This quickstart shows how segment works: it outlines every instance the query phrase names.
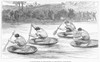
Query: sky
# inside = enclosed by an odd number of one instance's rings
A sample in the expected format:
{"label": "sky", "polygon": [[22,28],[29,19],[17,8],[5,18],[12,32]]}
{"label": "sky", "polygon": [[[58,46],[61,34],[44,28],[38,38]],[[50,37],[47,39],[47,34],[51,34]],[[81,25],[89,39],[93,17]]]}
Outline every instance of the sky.
{"label": "sky", "polygon": [[[61,3],[61,2],[64,2],[65,3],[66,1],[86,1],[86,0],[2,0],[2,3],[3,5],[13,5],[11,4],[11,1],[26,1],[27,3],[30,3],[30,4],[36,2],[40,4],[56,4],[56,3]],[[96,0],[90,0],[90,1],[96,1]],[[89,1],[89,0],[88,1]]]}
{"label": "sky", "polygon": [[[12,1],[27,1],[27,3],[39,2],[37,3],[41,4],[52,4],[64,2],[69,1],[88,1],[86,0],[6,0],[2,0],[4,5],[11,3],[9,2]],[[88,0],[89,1],[99,1],[97,0]]]}
{"label": "sky", "polygon": [[[27,3],[31,3],[36,2],[40,4],[53,4],[57,3],[66,2],[68,0],[22,0],[23,1],[27,1]],[[3,0],[3,5],[11,5],[11,2],[9,1],[19,1],[17,0]],[[22,1],[20,0],[18,0],[20,1]]]}

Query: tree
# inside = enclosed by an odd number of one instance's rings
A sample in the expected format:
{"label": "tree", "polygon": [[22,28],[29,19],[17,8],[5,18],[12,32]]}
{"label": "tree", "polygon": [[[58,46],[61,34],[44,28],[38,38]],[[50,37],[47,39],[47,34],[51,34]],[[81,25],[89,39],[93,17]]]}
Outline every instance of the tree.
{"label": "tree", "polygon": [[19,11],[16,10],[14,13],[14,18],[16,22],[19,22]]}
{"label": "tree", "polygon": [[20,5],[21,5],[19,1],[13,1],[13,5],[14,4],[19,7],[17,8],[20,9]]}
{"label": "tree", "polygon": [[36,7],[38,4],[37,2],[34,3]]}
{"label": "tree", "polygon": [[96,12],[92,12],[94,13],[92,14],[94,19],[97,20],[96,17]]}
{"label": "tree", "polygon": [[67,9],[69,10],[68,17],[71,19],[75,17],[75,14],[73,9]]}
{"label": "tree", "polygon": [[54,20],[54,12],[51,10],[49,10],[48,15],[48,17],[52,20]]}
{"label": "tree", "polygon": [[20,1],[20,2],[22,6],[22,10],[23,10],[24,4],[27,2],[23,1]]}
{"label": "tree", "polygon": [[13,5],[14,3],[17,7],[18,5],[18,8],[23,10],[23,7],[26,2],[24,1],[13,1]]}

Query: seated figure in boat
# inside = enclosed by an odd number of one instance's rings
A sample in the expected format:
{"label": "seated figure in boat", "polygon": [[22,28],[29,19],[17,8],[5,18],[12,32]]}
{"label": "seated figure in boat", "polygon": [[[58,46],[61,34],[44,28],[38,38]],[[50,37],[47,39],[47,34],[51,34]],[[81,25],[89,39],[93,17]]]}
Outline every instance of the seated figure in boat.
{"label": "seated figure in boat", "polygon": [[15,38],[17,38],[13,41],[11,40],[7,40],[14,44],[16,44],[14,48],[14,50],[20,49],[24,50],[25,47],[27,42],[26,41],[24,37],[18,34],[15,34]]}
{"label": "seated figure in boat", "polygon": [[58,39],[52,37],[48,37],[48,35],[46,31],[42,28],[38,27],[34,27],[31,23],[31,25],[36,31],[36,33],[34,34],[29,34],[30,37],[31,35],[31,40],[28,42],[31,44],[44,45],[53,45],[57,43],[58,41]]}
{"label": "seated figure in boat", "polygon": [[65,28],[58,28],[61,30],[66,30],[66,32],[71,32],[75,30],[76,28],[73,23],[69,21],[65,21],[64,24],[65,24]]}
{"label": "seated figure in boat", "polygon": [[76,29],[75,25],[71,22],[67,21],[64,22],[65,26],[64,28],[58,28],[61,30],[65,30],[65,32],[62,32],[58,33],[58,36],[61,36],[59,35],[63,36],[72,35],[73,33]]}
{"label": "seated figure in boat", "polygon": [[32,40],[37,41],[42,41],[48,37],[48,36],[47,32],[43,29],[39,27],[38,27],[33,28],[37,31],[36,32],[35,34],[30,34],[30,35],[32,38]]}
{"label": "seated figure in boat", "polygon": [[85,30],[81,28],[77,28],[79,29],[75,31],[74,36],[73,38],[75,43],[77,43],[75,44],[80,46],[82,44],[87,44],[87,47],[90,42],[90,38],[89,33]]}

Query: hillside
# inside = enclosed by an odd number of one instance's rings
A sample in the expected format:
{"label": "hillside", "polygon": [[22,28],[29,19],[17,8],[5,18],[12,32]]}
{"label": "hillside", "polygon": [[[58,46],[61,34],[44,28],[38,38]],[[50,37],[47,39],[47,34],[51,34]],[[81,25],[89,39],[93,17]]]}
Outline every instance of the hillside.
{"label": "hillside", "polygon": [[8,5],[2,5],[2,9],[5,10],[9,10],[7,9],[12,10],[17,10],[18,8],[19,7]]}
{"label": "hillside", "polygon": [[[43,5],[37,6],[32,6],[24,7],[24,10],[30,10],[34,11],[39,10],[49,10],[58,11],[62,9],[63,9],[62,6],[62,4],[47,4]],[[2,10],[7,10],[8,9],[13,10],[17,10],[19,8],[15,6],[5,5],[1,7],[4,9]]]}
{"label": "hillside", "polygon": [[81,11],[84,12],[86,11],[91,12],[97,12],[98,8],[98,2],[96,0],[95,2],[91,1],[71,1],[73,2],[69,1],[71,2],[67,2],[66,1],[65,6],[66,9],[71,8],[73,9],[77,12]]}
{"label": "hillside", "polygon": [[[88,2],[84,1],[83,2],[81,1],[69,1],[64,3],[58,4],[47,4],[36,6],[31,6],[25,7],[26,9],[31,10],[35,9],[35,10],[39,9],[42,10],[40,9],[48,10],[46,9],[55,10],[57,11],[62,9],[62,8],[66,9],[67,10],[70,8],[75,10],[76,12],[79,11],[77,12],[81,11],[85,11],[83,12],[87,11],[92,12],[97,12],[98,8],[98,2],[86,1]],[[9,5],[3,5],[3,7],[2,5],[3,9],[9,9],[14,10],[18,9],[18,7]],[[64,8],[64,7],[65,7],[66,8]]]}

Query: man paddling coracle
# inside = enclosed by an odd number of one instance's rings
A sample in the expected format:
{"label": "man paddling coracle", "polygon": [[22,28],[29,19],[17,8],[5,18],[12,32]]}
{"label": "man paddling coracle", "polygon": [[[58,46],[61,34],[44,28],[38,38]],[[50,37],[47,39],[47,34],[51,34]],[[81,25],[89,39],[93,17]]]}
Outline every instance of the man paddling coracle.
{"label": "man paddling coracle", "polygon": [[85,30],[81,28],[77,28],[79,29],[74,33],[74,37],[73,38],[76,44],[76,45],[87,44],[88,45],[90,41],[90,37],[88,32]]}
{"label": "man paddling coracle", "polygon": [[36,41],[42,41],[48,37],[48,35],[46,31],[42,28],[38,27],[33,27],[33,24],[32,26],[36,31],[36,33],[34,34],[29,34],[29,36],[33,37],[33,40]]}
{"label": "man paddling coracle", "polygon": [[14,44],[17,44],[14,46],[17,46],[13,49],[24,49],[26,45],[27,42],[26,41],[24,37],[18,34],[16,34],[14,35],[16,39],[13,41],[12,42],[9,38],[8,42],[9,41]]}

